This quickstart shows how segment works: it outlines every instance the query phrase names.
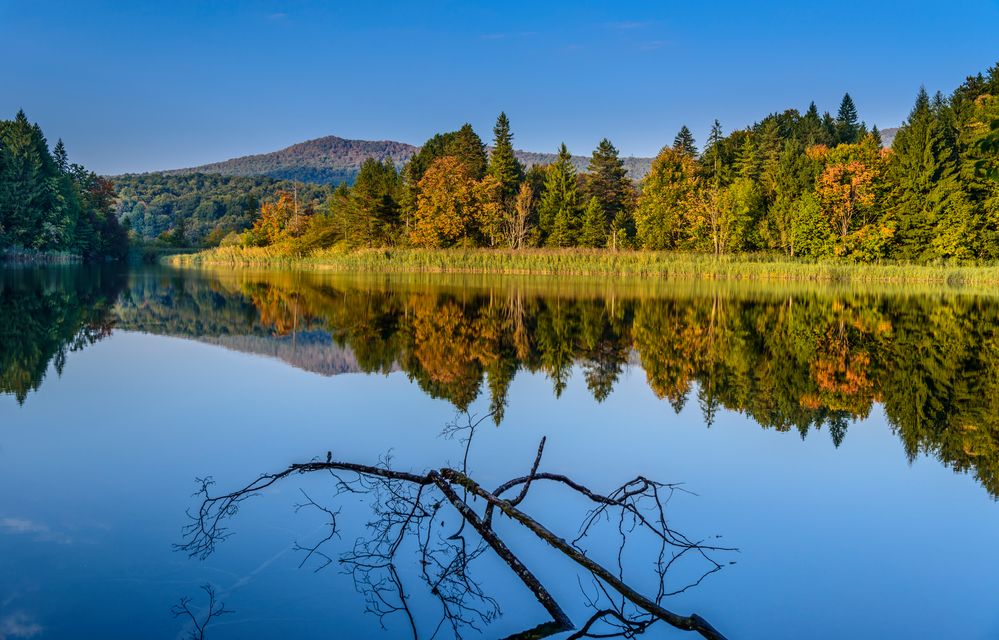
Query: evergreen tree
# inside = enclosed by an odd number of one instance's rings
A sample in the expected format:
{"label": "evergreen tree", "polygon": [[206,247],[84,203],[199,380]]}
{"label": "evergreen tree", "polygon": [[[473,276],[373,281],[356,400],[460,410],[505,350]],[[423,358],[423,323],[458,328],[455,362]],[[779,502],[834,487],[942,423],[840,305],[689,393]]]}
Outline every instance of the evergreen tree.
{"label": "evergreen tree", "polygon": [[871,128],[870,134],[878,146],[878,147],[882,147],[884,143],[880,132],[877,126],[875,125]]}
{"label": "evergreen tree", "polygon": [[957,194],[955,150],[949,145],[940,121],[933,111],[930,99],[925,89],[920,89],[914,106],[906,122],[895,137],[889,172],[894,184],[893,206],[899,225],[897,236],[899,258],[910,260],[925,260],[935,256],[933,241],[935,232],[945,224],[948,211],[964,211],[963,205],[952,201]]}
{"label": "evergreen tree", "polygon": [[67,153],[62,139],[59,139],[53,150],[53,158],[59,172],[65,174],[69,168]]}
{"label": "evergreen tree", "polygon": [[583,217],[582,228],[579,241],[580,246],[596,248],[605,246],[607,241],[607,219],[606,214],[599,200],[595,197],[591,197],[585,210]]}
{"label": "evergreen tree", "polygon": [[805,114],[801,119],[799,126],[799,136],[802,142],[806,146],[810,146],[820,144],[829,144],[828,133],[819,114],[815,103],[811,102]]}
{"label": "evergreen tree", "polygon": [[506,209],[510,209],[518,192],[520,184],[524,177],[524,168],[515,156],[512,144],[513,135],[510,131],[509,121],[505,113],[500,112],[493,130],[494,136],[493,147],[489,157],[488,174],[494,178],[499,185],[500,195]]}
{"label": "evergreen tree", "polygon": [[76,253],[84,258],[121,257],[125,249],[123,233],[113,212],[114,190],[112,184],[77,165],[70,165],[62,142],[56,145],[54,157],[40,127],[30,123],[22,109],[12,121],[0,121],[0,251],[16,246],[45,251],[64,251]]}
{"label": "evergreen tree", "polygon": [[856,107],[849,93],[845,93],[840,105],[835,122],[837,133],[837,142],[844,144],[854,144],[858,139],[859,130],[858,125],[858,115]]}
{"label": "evergreen tree", "polygon": [[478,180],[485,176],[488,163],[485,146],[470,124],[465,123],[456,133],[447,147],[447,155],[454,155],[468,170],[469,174],[473,179]]}
{"label": "evergreen tree", "polygon": [[673,142],[673,148],[692,157],[696,157],[697,151],[695,140],[691,132],[687,126],[683,125],[677,134]]}
{"label": "evergreen tree", "polygon": [[627,237],[633,234],[633,224],[630,218],[630,212],[633,188],[617,149],[607,138],[601,140],[591,156],[585,178],[585,190],[588,197],[597,199],[611,228],[605,231],[605,236],[609,233],[611,237],[611,246],[616,248],[619,234]]}
{"label": "evergreen tree", "polygon": [[563,143],[560,147],[556,160],[548,169],[539,209],[539,225],[546,245],[557,247],[574,246],[580,225],[576,172],[566,145]]}

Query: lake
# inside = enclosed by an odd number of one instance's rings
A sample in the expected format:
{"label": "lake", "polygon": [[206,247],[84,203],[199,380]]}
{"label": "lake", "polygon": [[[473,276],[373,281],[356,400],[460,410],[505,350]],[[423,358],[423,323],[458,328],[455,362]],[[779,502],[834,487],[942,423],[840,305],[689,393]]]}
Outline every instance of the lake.
{"label": "lake", "polygon": [[[229,612],[209,619],[204,638],[347,637],[503,637],[537,627],[550,618],[533,593],[440,492],[407,481],[352,475],[349,464],[421,474],[445,467],[459,470],[488,491],[530,473],[543,438],[539,472],[563,476],[603,496],[625,497],[586,520],[599,504],[561,481],[535,478],[516,508],[570,543],[589,522],[579,547],[622,581],[679,615],[699,614],[728,638],[999,638],[999,504],[999,298],[951,291],[590,279],[425,275],[406,276],[63,268],[0,271],[0,617],[0,638],[181,638],[208,616],[208,587]],[[491,528],[579,628],[600,608],[640,624],[635,607],[509,514],[497,513]],[[199,479],[212,478],[209,495],[226,494],[297,462],[308,465],[218,512],[225,533],[198,537]],[[661,622],[640,628],[648,638],[697,637]],[[595,622],[594,632],[627,632],[611,613]],[[483,515],[486,501],[466,488],[457,496]],[[664,521],[675,536],[666,545],[656,532]],[[635,478],[656,480],[628,494]]]}

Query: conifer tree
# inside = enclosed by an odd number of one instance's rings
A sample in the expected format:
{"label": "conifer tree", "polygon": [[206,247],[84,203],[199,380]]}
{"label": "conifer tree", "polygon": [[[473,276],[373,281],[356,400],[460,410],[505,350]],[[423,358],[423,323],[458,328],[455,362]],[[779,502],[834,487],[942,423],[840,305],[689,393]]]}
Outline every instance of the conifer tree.
{"label": "conifer tree", "polygon": [[[957,194],[955,150],[949,147],[939,119],[935,116],[928,93],[921,88],[909,117],[896,136],[891,157],[890,175],[895,184],[893,203],[899,226],[897,236],[899,257],[910,260],[924,260],[934,257],[933,235],[946,221],[946,213],[952,205],[951,198]],[[957,208],[963,211],[963,205]]]}
{"label": "conifer tree", "polygon": [[607,241],[607,223],[606,214],[597,197],[591,197],[586,208],[584,213],[581,233],[579,242],[580,246],[596,248],[605,246]]}
{"label": "conifer tree", "polygon": [[59,139],[53,150],[53,158],[60,173],[67,173],[69,166],[67,154],[63,140]]}
{"label": "conifer tree", "polygon": [[489,157],[488,173],[497,181],[501,198],[506,209],[510,209],[518,192],[520,183],[524,177],[524,168],[515,156],[512,144],[513,135],[510,131],[510,123],[505,113],[500,112],[493,130],[494,136],[493,147]]}
{"label": "conifer tree", "polygon": [[576,172],[566,145],[562,143],[555,162],[548,168],[539,210],[539,224],[546,246],[563,247],[574,245],[580,224]]}
{"label": "conifer tree", "polygon": [[837,141],[844,144],[852,144],[856,142],[858,138],[858,115],[856,107],[849,93],[845,93],[840,105],[835,122],[836,128],[838,134]]}
{"label": "conifer tree", "polygon": [[447,147],[447,155],[454,155],[467,169],[469,174],[473,179],[478,180],[485,176],[488,163],[484,145],[481,139],[475,132],[471,125],[466,123],[457,131]]}
{"label": "conifer tree", "polygon": [[829,144],[828,134],[823,125],[823,121],[813,100],[799,124],[800,137],[802,142],[805,146],[810,146],[820,144]]}
{"label": "conifer tree", "polygon": [[619,235],[628,236],[633,233],[633,224],[630,218],[630,213],[633,188],[617,149],[607,138],[601,140],[591,156],[585,178],[586,195],[596,198],[610,223],[611,247],[616,248]]}
{"label": "conifer tree", "polygon": [[673,144],[673,148],[692,157],[696,157],[697,153],[697,149],[693,135],[687,126],[683,125],[675,137]]}

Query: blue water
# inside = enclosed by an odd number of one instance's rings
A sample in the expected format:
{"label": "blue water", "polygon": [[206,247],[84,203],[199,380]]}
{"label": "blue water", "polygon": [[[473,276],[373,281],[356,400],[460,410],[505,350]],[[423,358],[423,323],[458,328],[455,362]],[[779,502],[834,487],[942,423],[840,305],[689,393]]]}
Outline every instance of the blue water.
{"label": "blue water", "polygon": [[[462,443],[440,435],[457,412],[453,401],[432,398],[403,371],[320,375],[272,356],[241,352],[192,338],[135,331],[120,319],[110,336],[69,354],[60,376],[51,362],[40,385],[21,404],[11,392],[0,397],[0,638],[180,638],[192,628],[169,611],[185,595],[204,605],[200,585],[211,584],[232,612],[211,623],[206,638],[407,637],[409,626],[402,615],[380,618],[365,612],[365,597],[336,565],[315,573],[294,545],[324,536],[322,514],[294,509],[302,490],[342,506],[340,547],[351,544],[372,517],[368,496],[349,495],[333,500],[329,477],[294,477],[246,503],[233,524],[234,535],[204,562],[177,552],[187,509],[196,506],[194,478],[211,474],[221,490],[235,488],[263,473],[334,451],[336,459],[373,463],[391,451],[393,468],[418,471],[462,462]],[[678,412],[653,392],[642,367],[632,357],[607,399],[596,402],[577,363],[572,366],[565,390],[557,397],[545,372],[520,371],[511,384],[502,423],[480,425],[470,451],[469,472],[487,488],[528,471],[541,436],[548,438],[542,469],[571,475],[594,489],[609,490],[637,474],[682,484],[696,495],[678,494],[669,505],[670,524],[694,538],[722,535],[719,543],[739,550],[717,554],[725,566],[694,588],[663,603],[675,612],[700,614],[730,638],[998,638],[999,610],[995,602],[999,561],[999,507],[979,481],[923,453],[910,461],[879,404],[854,422],[838,448],[825,432],[763,430],[751,416],[722,407],[708,429],[695,400]],[[590,590],[591,578],[508,520],[500,518],[495,527],[579,624],[589,615],[581,590]],[[487,553],[476,565],[476,577],[503,611],[495,622],[461,630],[468,637],[500,637],[544,622],[544,612],[501,562]],[[552,487],[535,487],[521,507],[570,539],[589,505]],[[432,600],[414,581],[410,600],[422,638],[431,636],[438,619]],[[594,556],[612,566],[616,551],[612,531],[595,539]],[[646,563],[630,565],[636,586],[652,589]],[[660,623],[646,637],[691,637]],[[480,394],[467,409],[480,416],[490,409],[488,394]],[[407,553],[399,569],[406,579],[415,578],[415,556]],[[440,527],[457,527],[453,511]]]}

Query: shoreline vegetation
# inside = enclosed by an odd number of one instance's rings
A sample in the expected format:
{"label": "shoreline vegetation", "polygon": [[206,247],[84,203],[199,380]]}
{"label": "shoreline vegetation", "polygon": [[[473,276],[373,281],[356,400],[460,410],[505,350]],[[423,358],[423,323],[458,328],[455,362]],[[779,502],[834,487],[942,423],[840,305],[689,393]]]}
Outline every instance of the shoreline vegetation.
{"label": "shoreline vegetation", "polygon": [[409,273],[632,277],[656,279],[779,282],[809,282],[831,284],[918,284],[962,288],[999,285],[999,264],[967,265],[887,263],[859,263],[796,260],[766,255],[717,255],[661,251],[613,251],[590,249],[366,249],[350,251],[334,249],[319,250],[295,256],[273,246],[252,248],[222,247],[191,254],[166,256],[161,260],[165,265],[180,268],[290,269],[308,271],[348,273]]}
{"label": "shoreline vegetation", "polygon": [[835,116],[812,105],[803,113],[794,108],[772,113],[750,127],[725,133],[717,119],[702,149],[685,126],[658,154],[639,183],[629,176],[617,149],[605,138],[594,150],[585,171],[579,173],[564,143],[552,164],[525,166],[517,160],[509,118],[499,113],[488,148],[470,124],[429,138],[406,163],[370,158],[361,165],[353,185],[341,184],[318,200],[301,190],[264,195],[250,227],[211,234],[211,243],[192,233],[232,208],[197,205],[202,215],[158,235],[167,245],[218,243],[217,249],[181,264],[284,265],[330,270],[412,271],[608,275],[851,282],[999,284],[999,63],[983,74],[971,76],[948,96],[920,89],[909,117],[886,148],[878,130],[861,121],[852,98],[846,93]]}
{"label": "shoreline vegetation", "polygon": [[83,258],[78,254],[65,251],[42,251],[33,249],[17,248],[0,249],[0,267],[11,266],[61,265],[73,265],[83,263]]}

